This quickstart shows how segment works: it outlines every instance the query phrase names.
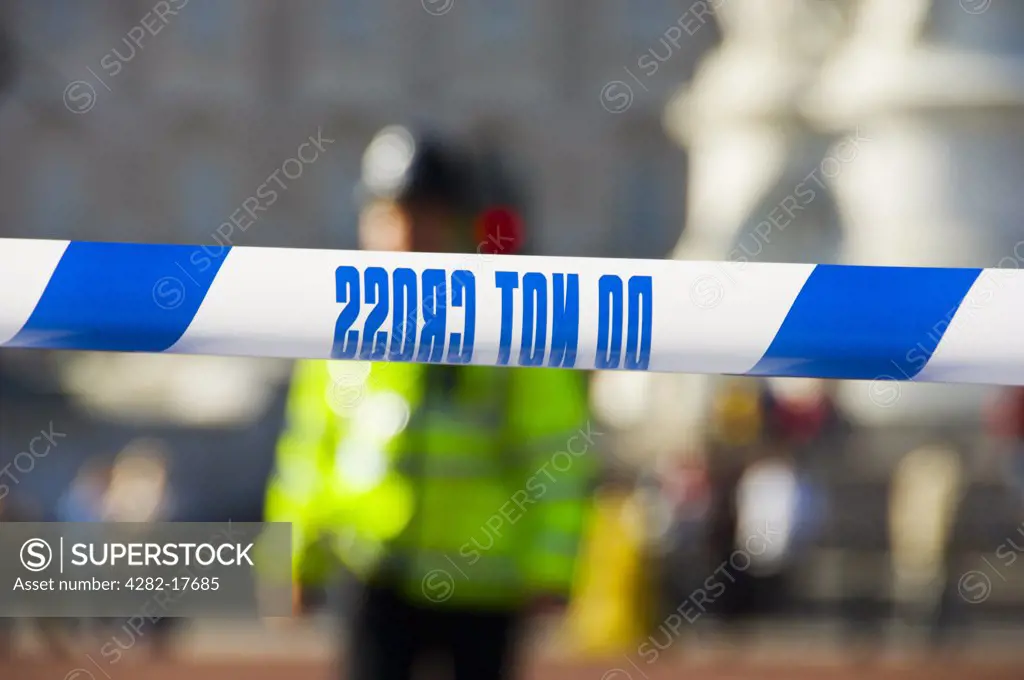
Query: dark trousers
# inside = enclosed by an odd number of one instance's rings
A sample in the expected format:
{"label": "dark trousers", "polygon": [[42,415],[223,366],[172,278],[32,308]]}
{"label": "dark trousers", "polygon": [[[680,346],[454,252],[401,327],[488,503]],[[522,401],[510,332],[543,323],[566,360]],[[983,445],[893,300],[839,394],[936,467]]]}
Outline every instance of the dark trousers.
{"label": "dark trousers", "polygon": [[415,669],[425,667],[430,669],[427,675],[416,674],[416,678],[451,678],[455,680],[508,680],[512,677],[518,617],[515,613],[427,607],[407,600],[393,589],[377,586],[363,587],[348,623],[350,632],[345,657],[345,680],[412,680]]}

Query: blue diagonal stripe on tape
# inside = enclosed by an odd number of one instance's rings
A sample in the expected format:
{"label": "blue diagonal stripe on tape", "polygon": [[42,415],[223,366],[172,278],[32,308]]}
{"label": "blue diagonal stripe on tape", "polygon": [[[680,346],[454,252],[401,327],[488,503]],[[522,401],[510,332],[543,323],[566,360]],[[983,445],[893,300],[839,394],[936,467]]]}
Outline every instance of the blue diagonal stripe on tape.
{"label": "blue diagonal stripe on tape", "polygon": [[195,246],[73,242],[68,246],[30,317],[18,334],[4,345],[14,347],[118,351],[161,352],[172,346],[189,326],[231,247],[206,248]]}
{"label": "blue diagonal stripe on tape", "polygon": [[749,373],[757,375],[812,376],[827,378],[872,379],[880,378],[911,379],[923,368],[933,353],[965,296],[982,270],[818,265],[803,286],[767,351]]}

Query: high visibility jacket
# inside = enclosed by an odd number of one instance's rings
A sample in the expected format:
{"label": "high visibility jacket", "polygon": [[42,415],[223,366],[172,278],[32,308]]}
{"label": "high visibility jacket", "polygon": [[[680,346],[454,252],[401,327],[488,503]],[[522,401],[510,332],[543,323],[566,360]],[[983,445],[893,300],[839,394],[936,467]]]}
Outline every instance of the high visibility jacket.
{"label": "high visibility jacket", "polygon": [[295,576],[309,580],[324,575],[313,567],[314,547],[326,538],[335,554],[361,579],[389,577],[410,597],[436,604],[513,607],[535,592],[569,592],[574,574],[577,549],[596,460],[595,437],[588,419],[584,386],[580,374],[566,370],[353,362],[304,361],[297,364],[287,403],[286,422],[266,500],[267,521],[292,522]]}

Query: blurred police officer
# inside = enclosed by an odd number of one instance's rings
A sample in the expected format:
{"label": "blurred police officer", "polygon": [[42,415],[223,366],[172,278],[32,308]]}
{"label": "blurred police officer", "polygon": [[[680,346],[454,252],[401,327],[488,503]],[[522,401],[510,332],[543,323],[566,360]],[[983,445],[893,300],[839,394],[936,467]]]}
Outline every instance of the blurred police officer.
{"label": "blurred police officer", "polygon": [[[509,677],[519,625],[538,602],[560,601],[570,591],[593,457],[578,454],[564,473],[547,465],[588,424],[584,384],[579,374],[568,370],[410,364],[312,361],[298,363],[288,398],[286,422],[267,499],[268,521],[292,521],[299,575],[308,581],[325,576],[315,564],[313,547],[327,537],[331,550],[358,580],[360,595],[349,618],[346,677],[352,680],[406,680],[425,659],[440,660],[456,680],[485,680]],[[490,211],[480,201],[478,164],[448,141],[390,126],[377,134],[364,155],[359,230],[362,247],[379,251],[465,252],[470,266],[477,251],[504,251],[517,239],[500,228],[513,226],[509,211]]]}

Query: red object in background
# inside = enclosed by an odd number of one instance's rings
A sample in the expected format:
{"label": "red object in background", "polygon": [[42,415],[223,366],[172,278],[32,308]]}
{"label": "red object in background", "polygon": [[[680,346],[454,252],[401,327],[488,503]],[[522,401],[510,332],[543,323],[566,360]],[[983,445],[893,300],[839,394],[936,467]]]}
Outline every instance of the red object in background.
{"label": "red object in background", "polygon": [[775,413],[780,433],[787,442],[794,444],[806,444],[814,440],[823,430],[829,415],[831,405],[825,398],[806,401],[780,401],[776,404]]}
{"label": "red object in background", "polygon": [[1024,439],[1024,388],[1014,387],[1001,391],[996,400],[989,408],[986,419],[990,433],[999,438]]}
{"label": "red object in background", "polygon": [[523,246],[524,236],[523,224],[519,215],[511,208],[499,206],[487,209],[480,215],[475,225],[475,234],[478,244],[478,252],[484,254],[517,254]]}

